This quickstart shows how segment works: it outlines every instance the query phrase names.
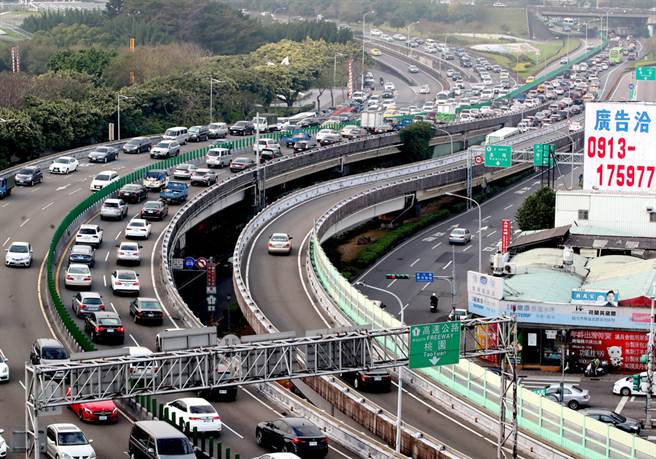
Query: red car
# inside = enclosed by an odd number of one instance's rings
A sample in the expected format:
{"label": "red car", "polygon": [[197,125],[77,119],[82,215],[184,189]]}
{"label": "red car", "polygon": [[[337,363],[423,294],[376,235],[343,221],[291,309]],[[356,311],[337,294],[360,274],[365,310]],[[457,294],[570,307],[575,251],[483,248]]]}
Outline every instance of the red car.
{"label": "red car", "polygon": [[83,403],[70,405],[70,409],[78,416],[80,420],[85,422],[114,423],[118,422],[119,413],[115,403],[111,400],[107,400],[107,401]]}

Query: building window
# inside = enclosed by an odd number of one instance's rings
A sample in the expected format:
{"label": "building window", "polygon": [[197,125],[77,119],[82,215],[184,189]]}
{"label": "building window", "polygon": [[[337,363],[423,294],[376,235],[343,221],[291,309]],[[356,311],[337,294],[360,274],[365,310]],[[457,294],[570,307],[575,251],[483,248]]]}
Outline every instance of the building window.
{"label": "building window", "polygon": [[583,209],[579,209],[578,212],[578,219],[581,220],[588,220],[589,212],[588,210]]}
{"label": "building window", "polygon": [[656,221],[656,212],[650,212],[650,222],[655,223]]}

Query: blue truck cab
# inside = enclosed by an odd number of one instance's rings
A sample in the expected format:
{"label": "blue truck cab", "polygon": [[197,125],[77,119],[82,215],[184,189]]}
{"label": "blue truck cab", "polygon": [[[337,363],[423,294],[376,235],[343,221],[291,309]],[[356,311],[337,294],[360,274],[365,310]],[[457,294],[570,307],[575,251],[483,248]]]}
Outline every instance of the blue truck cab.
{"label": "blue truck cab", "polygon": [[11,190],[14,186],[14,179],[13,175],[8,177],[0,177],[0,199],[3,199],[11,194]]}
{"label": "blue truck cab", "polygon": [[181,203],[187,200],[188,196],[188,184],[184,182],[170,181],[160,192],[160,199],[168,203]]}

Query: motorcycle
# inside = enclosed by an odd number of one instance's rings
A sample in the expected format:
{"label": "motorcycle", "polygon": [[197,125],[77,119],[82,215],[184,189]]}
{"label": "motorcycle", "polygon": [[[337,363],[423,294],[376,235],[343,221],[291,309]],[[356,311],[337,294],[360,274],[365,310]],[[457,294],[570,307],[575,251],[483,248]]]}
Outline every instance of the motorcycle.
{"label": "motorcycle", "polygon": [[430,312],[434,313],[437,312],[438,304],[438,297],[433,295],[430,299]]}
{"label": "motorcycle", "polygon": [[599,376],[603,376],[609,373],[609,362],[604,360],[596,365],[594,361],[590,362],[585,368],[584,375],[588,377]]}

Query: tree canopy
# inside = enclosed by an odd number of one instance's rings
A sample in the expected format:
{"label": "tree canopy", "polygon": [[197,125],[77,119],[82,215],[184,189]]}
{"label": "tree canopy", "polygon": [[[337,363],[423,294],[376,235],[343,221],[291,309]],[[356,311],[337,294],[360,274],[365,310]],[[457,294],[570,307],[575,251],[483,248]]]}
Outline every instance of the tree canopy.
{"label": "tree canopy", "polygon": [[551,188],[543,187],[526,198],[524,202],[517,212],[516,219],[520,229],[524,231],[546,229],[554,227],[555,217],[555,204],[556,194]]}

